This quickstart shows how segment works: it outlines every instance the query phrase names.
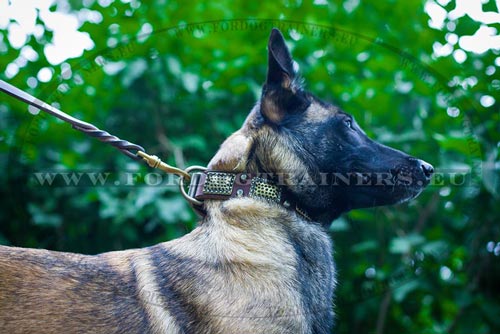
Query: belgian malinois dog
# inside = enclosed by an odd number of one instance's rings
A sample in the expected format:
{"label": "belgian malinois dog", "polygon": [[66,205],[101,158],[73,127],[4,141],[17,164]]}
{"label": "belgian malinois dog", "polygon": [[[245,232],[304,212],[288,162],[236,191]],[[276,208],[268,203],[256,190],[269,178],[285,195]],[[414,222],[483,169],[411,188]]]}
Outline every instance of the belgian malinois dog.
{"label": "belgian malinois dog", "polygon": [[204,172],[194,177],[190,193],[198,202],[197,209],[204,214],[198,227],[182,238],[146,248],[112,252],[90,256],[35,249],[0,247],[0,333],[66,334],[75,333],[192,333],[237,334],[330,333],[334,318],[332,300],[336,282],[331,242],[326,230],[329,224],[342,213],[354,209],[399,203],[416,197],[429,182],[433,169],[430,164],[370,140],[351,116],[335,106],[320,100],[302,88],[293,67],[293,61],[281,33],[273,29],[268,43],[268,71],[261,97],[249,114],[242,127],[224,142]]}

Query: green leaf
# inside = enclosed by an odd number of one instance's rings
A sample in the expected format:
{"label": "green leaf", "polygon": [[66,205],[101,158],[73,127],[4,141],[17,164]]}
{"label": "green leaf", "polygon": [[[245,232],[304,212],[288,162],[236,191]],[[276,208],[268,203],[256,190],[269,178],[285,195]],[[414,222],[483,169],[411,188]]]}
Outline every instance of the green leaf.
{"label": "green leaf", "polygon": [[459,135],[455,134],[451,135],[449,134],[447,135],[435,133],[433,137],[439,144],[442,149],[446,150],[455,151],[462,154],[468,155],[471,153],[468,144],[468,138],[464,135]]}
{"label": "green leaf", "polygon": [[350,228],[348,221],[345,218],[341,217],[332,222],[329,228],[329,231],[334,232],[340,232],[349,230]]}
{"label": "green leaf", "polygon": [[500,162],[498,158],[500,147],[491,151],[488,155],[487,160],[483,162],[482,169],[482,179],[484,187],[497,199],[500,197]]}
{"label": "green leaf", "polygon": [[378,242],[375,240],[368,240],[354,245],[351,247],[351,251],[354,253],[362,253],[376,249],[379,247]]}
{"label": "green leaf", "polygon": [[28,209],[31,215],[32,221],[37,225],[56,228],[61,226],[62,220],[61,215],[53,213],[48,213],[43,210],[34,204],[29,202]]}
{"label": "green leaf", "polygon": [[420,288],[421,281],[414,279],[401,285],[395,288],[393,291],[394,300],[398,303],[401,303],[409,293]]}
{"label": "green leaf", "polygon": [[168,224],[181,222],[186,221],[190,219],[190,215],[188,212],[188,205],[186,201],[180,196],[176,196],[171,198],[165,199],[160,199],[155,202],[160,217],[164,222]]}
{"label": "green leaf", "polygon": [[397,237],[392,239],[389,246],[389,251],[394,254],[406,254],[410,252],[415,246],[422,244],[426,239],[420,235],[415,234],[411,234],[404,237]]}

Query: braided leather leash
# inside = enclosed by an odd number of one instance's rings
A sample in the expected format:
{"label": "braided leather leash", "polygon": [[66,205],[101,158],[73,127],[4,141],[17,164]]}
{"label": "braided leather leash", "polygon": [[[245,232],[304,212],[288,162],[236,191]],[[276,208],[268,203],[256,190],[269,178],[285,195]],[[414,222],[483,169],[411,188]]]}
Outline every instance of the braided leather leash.
{"label": "braided leather leash", "polygon": [[11,85],[4,81],[0,80],[0,90],[16,98],[17,99],[35,107],[60,119],[72,125],[73,128],[94,137],[103,142],[110,144],[132,159],[137,160],[142,158],[132,151],[145,151],[143,147],[125,140],[123,140],[102,130],[91,124],[77,119],[36,98],[12,85]]}
{"label": "braided leather leash", "polygon": [[127,156],[135,160],[143,160],[151,167],[160,169],[168,173],[172,173],[185,178],[190,179],[189,173],[169,165],[163,162],[156,156],[147,154],[142,146],[121,139],[105,131],[98,128],[92,124],[79,120],[44,102],[8,83],[0,79],[0,91],[1,91],[19,100],[35,107],[70,124],[73,128],[82,132],[103,142],[111,145],[119,150]]}

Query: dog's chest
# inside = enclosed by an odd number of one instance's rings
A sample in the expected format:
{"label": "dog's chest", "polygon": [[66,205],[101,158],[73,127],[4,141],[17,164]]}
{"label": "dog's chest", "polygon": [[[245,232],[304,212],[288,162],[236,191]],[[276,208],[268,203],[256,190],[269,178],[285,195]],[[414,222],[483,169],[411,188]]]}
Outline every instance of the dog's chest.
{"label": "dog's chest", "polygon": [[[187,332],[213,333],[234,333],[237,327],[239,333],[328,333],[333,319],[332,304],[333,290],[335,279],[330,240],[321,227],[298,223],[287,229],[280,228],[272,232],[265,227],[254,234],[252,229],[241,231],[225,228],[220,231],[212,226],[209,235],[195,234],[191,240],[183,244],[181,253],[177,247],[156,250],[158,258],[168,259],[170,264],[157,262],[156,267],[161,269],[162,274],[158,281],[164,293],[173,296],[182,296],[183,304],[167,301],[167,308],[174,318],[180,314],[182,318],[195,320],[185,324]],[[191,247],[189,252],[184,251],[191,242],[198,242],[196,246]]]}

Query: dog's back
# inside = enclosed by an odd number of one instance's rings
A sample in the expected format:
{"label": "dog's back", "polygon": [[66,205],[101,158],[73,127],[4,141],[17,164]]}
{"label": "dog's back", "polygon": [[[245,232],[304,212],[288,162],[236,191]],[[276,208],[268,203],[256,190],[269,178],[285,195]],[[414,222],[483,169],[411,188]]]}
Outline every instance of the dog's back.
{"label": "dog's back", "polygon": [[[108,255],[96,256],[88,256],[34,249],[25,249],[0,246],[0,333],[125,333],[130,329],[139,329],[131,332],[139,333],[141,328],[146,328],[147,322],[137,299],[133,298],[135,289],[133,273],[126,267],[130,252],[118,252],[112,257]],[[114,261],[123,263],[115,266]]]}

